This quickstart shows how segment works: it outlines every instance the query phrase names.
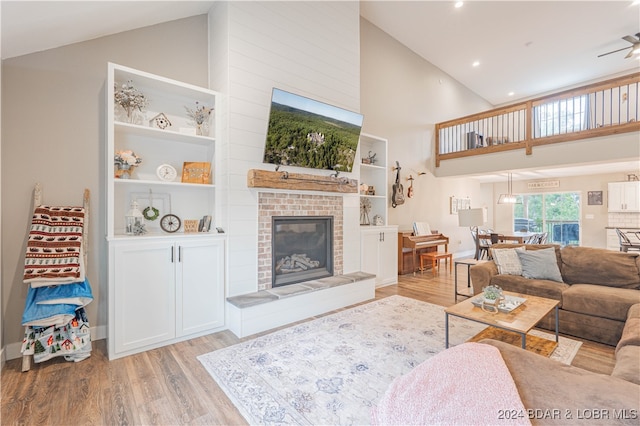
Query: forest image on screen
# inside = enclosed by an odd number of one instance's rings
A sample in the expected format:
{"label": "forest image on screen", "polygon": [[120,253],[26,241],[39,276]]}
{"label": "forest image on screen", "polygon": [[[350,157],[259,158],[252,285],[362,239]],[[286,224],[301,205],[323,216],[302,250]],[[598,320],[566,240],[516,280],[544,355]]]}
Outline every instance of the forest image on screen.
{"label": "forest image on screen", "polygon": [[363,119],[362,115],[320,102],[274,88],[273,93],[263,162],[267,163],[300,167],[351,172],[353,167]]}

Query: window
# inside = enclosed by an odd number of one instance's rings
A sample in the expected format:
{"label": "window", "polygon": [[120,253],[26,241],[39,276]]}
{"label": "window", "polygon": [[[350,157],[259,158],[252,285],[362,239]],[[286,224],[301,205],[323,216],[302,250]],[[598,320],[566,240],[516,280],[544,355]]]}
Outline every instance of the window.
{"label": "window", "polygon": [[575,132],[587,129],[588,119],[588,99],[587,95],[582,95],[571,98],[554,101],[539,105],[534,108],[534,130],[536,138],[568,133]]}
{"label": "window", "polygon": [[580,245],[580,192],[567,192],[565,193],[553,193],[521,195],[522,204],[514,205],[514,231],[526,230],[530,232],[547,232],[547,243],[559,244],[563,246],[570,245]]}

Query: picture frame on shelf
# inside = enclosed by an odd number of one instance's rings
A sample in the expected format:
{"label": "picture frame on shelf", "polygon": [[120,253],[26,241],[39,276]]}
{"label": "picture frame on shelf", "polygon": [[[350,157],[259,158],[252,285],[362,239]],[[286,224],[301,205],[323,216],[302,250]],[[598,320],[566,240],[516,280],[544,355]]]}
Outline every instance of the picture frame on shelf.
{"label": "picture frame on shelf", "polygon": [[198,231],[199,223],[200,221],[196,219],[195,220],[191,219],[185,219],[183,222],[184,233],[196,233],[200,231]]}
{"label": "picture frame on shelf", "polygon": [[208,184],[212,182],[210,180],[211,176],[211,162],[184,162],[183,166],[182,177],[181,183]]}

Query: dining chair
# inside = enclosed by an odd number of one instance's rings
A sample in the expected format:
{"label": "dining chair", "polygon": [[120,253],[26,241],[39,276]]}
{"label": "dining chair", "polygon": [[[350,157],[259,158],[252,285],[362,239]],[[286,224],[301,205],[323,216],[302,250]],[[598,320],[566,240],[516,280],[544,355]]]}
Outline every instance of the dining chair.
{"label": "dining chair", "polygon": [[540,238],[541,234],[534,234],[526,239],[524,242],[526,244],[540,244]]}
{"label": "dining chair", "polygon": [[480,230],[476,230],[472,229],[471,232],[474,242],[478,250],[476,254],[478,260],[482,259],[485,255],[488,259],[490,257],[489,246],[487,240],[483,238],[479,238],[478,235],[484,232]]}
{"label": "dining chair", "polygon": [[[636,251],[640,251],[640,242],[636,243],[631,241],[628,237],[625,232],[621,231],[619,228],[615,228],[617,234],[619,239],[620,251],[624,252],[628,252],[629,250]],[[635,233],[637,237],[639,233]]]}

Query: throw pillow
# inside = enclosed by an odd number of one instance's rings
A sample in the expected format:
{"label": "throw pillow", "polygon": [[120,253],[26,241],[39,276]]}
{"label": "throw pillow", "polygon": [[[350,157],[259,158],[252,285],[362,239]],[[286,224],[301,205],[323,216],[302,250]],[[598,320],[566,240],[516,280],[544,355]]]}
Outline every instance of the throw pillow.
{"label": "throw pillow", "polygon": [[522,266],[522,277],[533,279],[545,279],[559,282],[563,282],[562,276],[558,267],[557,260],[554,248],[547,248],[549,249],[531,250],[519,251],[517,254]]}
{"label": "throw pillow", "polygon": [[498,269],[499,274],[518,275],[522,275],[522,268],[520,260],[516,251],[525,251],[525,247],[519,247],[517,248],[498,249],[492,248],[491,252],[492,257]]}

